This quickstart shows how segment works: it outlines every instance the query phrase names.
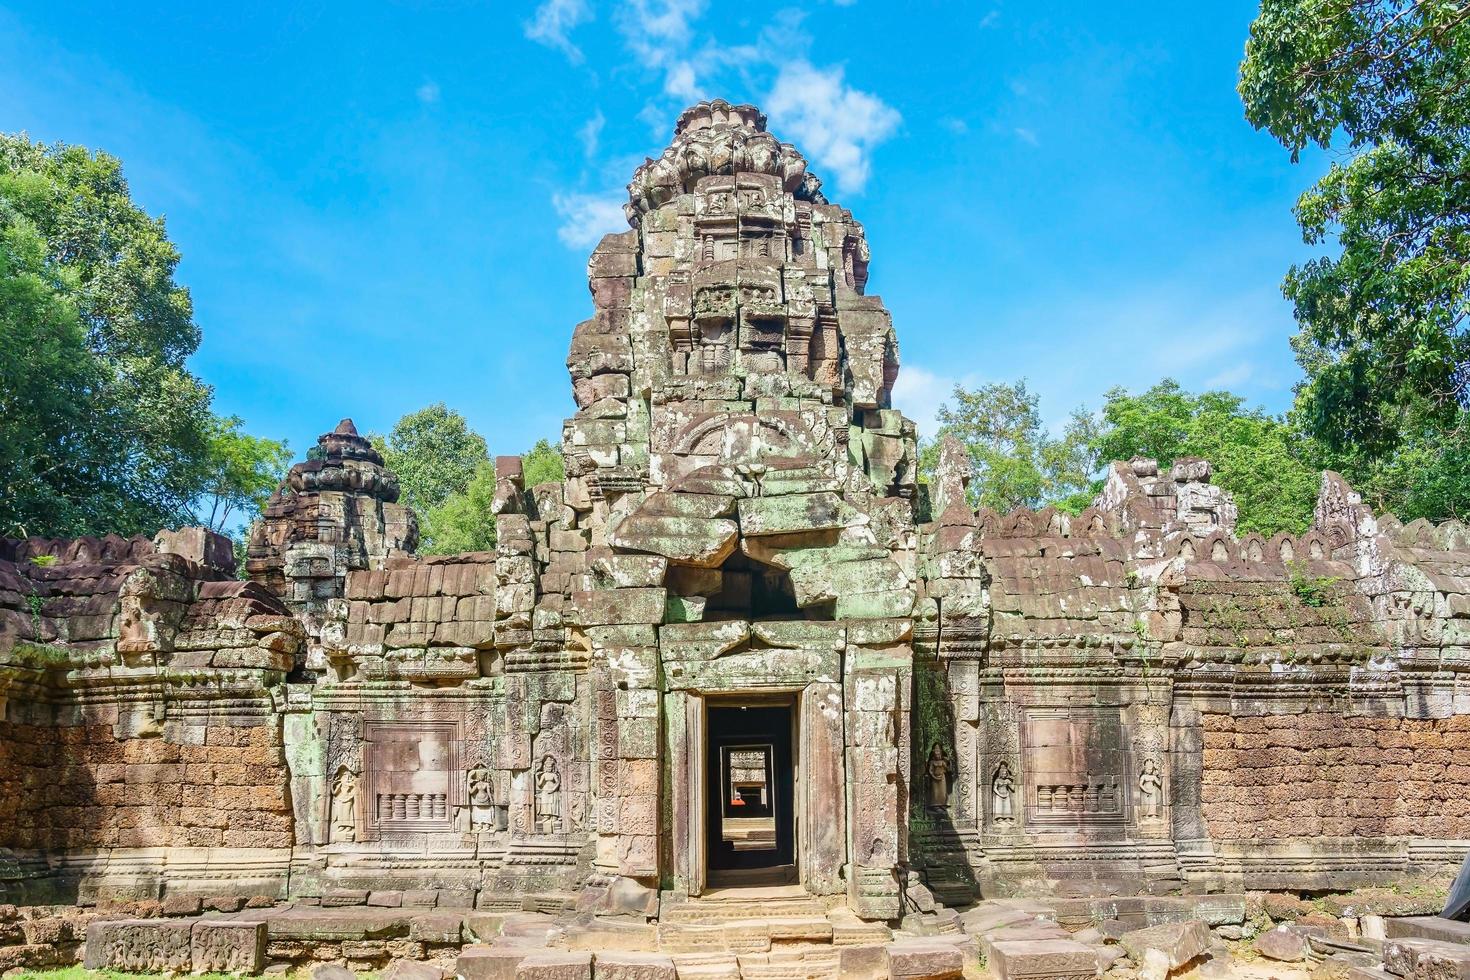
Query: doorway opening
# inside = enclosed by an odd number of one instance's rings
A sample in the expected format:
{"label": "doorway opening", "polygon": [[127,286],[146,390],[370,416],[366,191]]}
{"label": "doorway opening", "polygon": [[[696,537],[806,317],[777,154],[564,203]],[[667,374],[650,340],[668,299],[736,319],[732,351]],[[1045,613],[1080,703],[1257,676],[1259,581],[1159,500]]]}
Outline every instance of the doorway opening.
{"label": "doorway opening", "polygon": [[706,849],[709,885],[716,886],[795,884],[795,761],[793,757],[794,697],[781,700],[756,703],[711,703],[707,710],[706,781]]}

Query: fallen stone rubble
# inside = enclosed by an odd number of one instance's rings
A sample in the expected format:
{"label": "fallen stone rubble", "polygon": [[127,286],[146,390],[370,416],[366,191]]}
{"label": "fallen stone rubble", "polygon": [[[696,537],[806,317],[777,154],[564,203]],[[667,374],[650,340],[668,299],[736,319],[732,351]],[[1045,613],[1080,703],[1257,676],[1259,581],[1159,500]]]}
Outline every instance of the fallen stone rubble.
{"label": "fallen stone rubble", "polygon": [[1326,980],[1470,980],[1470,925],[1429,915],[1436,897],[1370,889],[1308,901],[1288,894],[996,899],[954,911],[911,885],[912,910],[895,927],[861,920],[839,904],[823,910],[809,899],[690,903],[669,908],[661,920],[632,914],[600,918],[568,908],[551,911],[492,911],[442,906],[435,891],[385,891],[323,896],[315,904],[277,902],[267,897],[180,897],[91,908],[0,906],[0,973],[82,964],[90,969],[144,973],[217,972],[247,974],[311,973],[313,980],[346,980],[369,970],[392,980],[681,980],[685,978],[834,978],[931,980],[992,975],[998,980],[1163,980],[1188,974],[1207,980],[1224,980],[1257,963]]}

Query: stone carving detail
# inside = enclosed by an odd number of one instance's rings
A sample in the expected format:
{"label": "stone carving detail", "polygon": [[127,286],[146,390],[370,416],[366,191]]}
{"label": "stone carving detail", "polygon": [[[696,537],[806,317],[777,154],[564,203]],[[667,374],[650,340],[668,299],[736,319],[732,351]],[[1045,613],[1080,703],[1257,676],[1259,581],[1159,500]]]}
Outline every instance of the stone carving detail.
{"label": "stone carving detail", "polygon": [[542,760],[536,772],[535,783],[535,810],[537,831],[543,833],[561,833],[564,828],[562,801],[561,777],[554,756],[546,755]]}
{"label": "stone carving detail", "polygon": [[242,974],[258,974],[264,969],[266,958],[266,923],[258,921],[200,920],[192,925],[192,967],[194,972]]}
{"label": "stone carving detail", "polygon": [[1010,824],[1015,822],[1014,801],[1016,787],[1014,778],[1008,763],[1002,762],[996,769],[991,782],[992,816],[993,821],[998,824]]}
{"label": "stone carving detail", "polygon": [[332,780],[330,800],[330,843],[351,843],[357,841],[358,781],[357,775],[342,765],[336,771]]}
{"label": "stone carving detail", "polygon": [[953,766],[940,744],[935,742],[926,762],[926,773],[928,781],[929,804],[931,808],[945,809],[949,806],[950,782]]}
{"label": "stone carving detail", "polygon": [[1137,783],[1140,795],[1140,815],[1143,820],[1158,820],[1162,815],[1163,789],[1163,780],[1159,770],[1159,763],[1152,757],[1144,759]]}

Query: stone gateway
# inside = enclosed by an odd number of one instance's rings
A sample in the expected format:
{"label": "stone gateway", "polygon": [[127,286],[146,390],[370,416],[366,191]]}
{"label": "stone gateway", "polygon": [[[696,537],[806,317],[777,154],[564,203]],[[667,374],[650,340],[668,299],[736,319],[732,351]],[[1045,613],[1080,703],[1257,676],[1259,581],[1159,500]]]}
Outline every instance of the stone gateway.
{"label": "stone gateway", "polygon": [[[761,885],[844,911],[844,931],[1051,881],[1113,894],[1344,889],[1451,869],[1470,841],[1470,528],[1375,516],[1336,474],[1324,474],[1313,528],[1301,537],[1237,535],[1234,506],[1203,460],[1113,462],[1100,497],[1083,513],[977,511],[967,502],[968,456],[946,442],[936,471],[920,482],[914,425],[890,404],[900,359],[890,311],[867,290],[869,250],[861,224],[825,196],[798,149],[775,138],[755,107],[710,101],[681,114],[671,145],[632,176],[627,231],[606,236],[588,261],[591,316],[573,328],[567,365],[577,409],[562,429],[566,482],[525,487],[518,458],[497,459],[497,551],[415,558],[417,524],[378,452],[345,420],[285,480],[249,539],[246,581],[236,580],[228,541],[194,528],[125,539],[0,541],[0,900],[35,904],[238,894],[332,906],[383,898],[491,911],[571,909],[696,922],[712,891]],[[251,929],[173,930],[162,943],[134,921],[96,927],[96,956],[138,968],[259,966],[263,940]]]}

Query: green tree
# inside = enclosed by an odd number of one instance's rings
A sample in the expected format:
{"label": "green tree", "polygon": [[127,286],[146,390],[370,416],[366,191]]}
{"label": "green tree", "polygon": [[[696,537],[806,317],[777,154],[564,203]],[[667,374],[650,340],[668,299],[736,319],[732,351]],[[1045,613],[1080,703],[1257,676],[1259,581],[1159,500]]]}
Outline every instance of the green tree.
{"label": "green tree", "polygon": [[87,461],[105,459],[111,447],[100,438],[90,411],[93,390],[105,380],[100,364],[91,356],[75,305],[70,301],[63,281],[67,270],[48,267],[46,242],[32,224],[12,211],[6,214],[4,198],[0,198],[0,534],[22,536],[85,526],[87,495],[91,478]]}
{"label": "green tree", "polygon": [[398,475],[403,499],[420,517],[420,553],[439,554],[485,550],[494,546],[494,525],[489,506],[494,494],[494,473],[484,438],[470,428],[464,416],[441,402],[401,417],[386,437],[371,433],[368,438],[383,455],[386,466]]}
{"label": "green tree", "polygon": [[193,511],[194,521],[221,532],[244,519],[246,524],[259,512],[286,474],[291,458],[286,442],[251,436],[241,431],[242,420],[236,417],[214,419],[209,437],[205,484]]}
{"label": "green tree", "polygon": [[522,458],[523,476],[524,486],[528,489],[543,483],[565,481],[564,461],[560,449],[543,438],[536,443]]}
{"label": "green tree", "polygon": [[1239,510],[1239,529],[1271,535],[1283,530],[1300,533],[1309,527],[1321,476],[1309,458],[1313,448],[1286,422],[1257,410],[1247,410],[1241,397],[1222,391],[1195,394],[1185,391],[1173,379],[1165,379],[1143,393],[1134,396],[1119,387],[1108,392],[1099,428],[1092,441],[1098,460],[1125,460],[1137,455],[1153,458],[1166,466],[1179,457],[1199,456],[1212,462],[1213,482],[1231,494]]}
{"label": "green tree", "polygon": [[397,474],[402,490],[402,499],[423,516],[453,495],[463,493],[468,487],[480,464],[490,462],[485,439],[470,428],[464,416],[441,402],[402,416],[386,437],[373,433],[368,437],[384,457],[387,467]]}
{"label": "green tree", "polygon": [[1470,266],[1470,4],[1453,0],[1264,0],[1249,37],[1239,85],[1247,119],[1279,140],[1296,159],[1313,144],[1335,157],[1325,175],[1299,198],[1295,212],[1306,242],[1318,245],[1335,236],[1334,252],[1290,269],[1283,286],[1301,328],[1292,343],[1307,376],[1299,387],[1295,418],[1329,453],[1386,474],[1406,471],[1390,457],[1401,446],[1461,439],[1470,373],[1465,321]]}
{"label": "green tree", "polygon": [[57,535],[146,532],[185,519],[207,472],[211,393],[184,366],[200,341],[188,292],[173,279],[179,257],[162,224],[133,204],[118,159],[79,147],[37,144],[23,135],[0,135],[0,235],[3,239],[7,342],[0,354],[7,385],[0,461],[6,492],[0,502],[0,530]]}
{"label": "green tree", "polygon": [[451,495],[425,513],[421,522],[421,552],[427,554],[449,554],[492,550],[496,543],[495,516],[491,509],[496,487],[495,471],[491,462],[483,461],[478,464],[464,491]]}
{"label": "green tree", "polygon": [[1096,466],[1092,448],[1092,420],[1084,413],[1077,411],[1060,439],[1046,433],[1039,410],[1039,401],[1022,380],[1013,384],[995,383],[970,390],[956,384],[952,397],[938,412],[939,427],[935,438],[921,448],[921,470],[931,472],[937,459],[938,443],[945,435],[954,435],[967,447],[975,469],[970,491],[973,504],[1005,513],[1019,507],[1036,507],[1048,502],[1073,513],[1087,505],[1087,489]]}

